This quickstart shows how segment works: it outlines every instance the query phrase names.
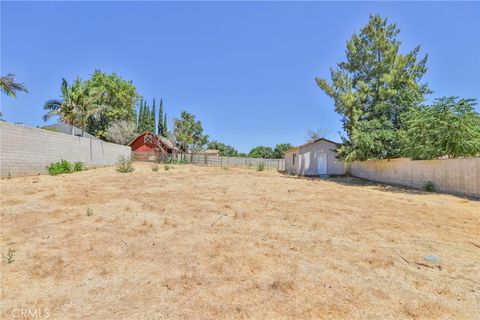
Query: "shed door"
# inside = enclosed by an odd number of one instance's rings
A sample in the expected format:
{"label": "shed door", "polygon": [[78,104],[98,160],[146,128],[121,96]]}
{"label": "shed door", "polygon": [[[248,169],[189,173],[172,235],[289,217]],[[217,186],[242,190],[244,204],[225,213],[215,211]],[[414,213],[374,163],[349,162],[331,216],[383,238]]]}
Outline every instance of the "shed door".
{"label": "shed door", "polygon": [[319,175],[323,175],[327,174],[327,164],[326,153],[322,152],[321,152],[317,154],[317,174]]}

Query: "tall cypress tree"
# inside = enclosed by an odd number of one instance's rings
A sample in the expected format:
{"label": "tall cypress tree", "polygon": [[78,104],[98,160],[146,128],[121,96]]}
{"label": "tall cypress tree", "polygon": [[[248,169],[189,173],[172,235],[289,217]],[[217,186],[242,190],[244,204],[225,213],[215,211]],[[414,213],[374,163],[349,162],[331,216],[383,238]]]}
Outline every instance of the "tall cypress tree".
{"label": "tall cypress tree", "polygon": [[163,136],[164,131],[163,126],[163,99],[161,98],[159,106],[158,124],[157,132],[158,134]]}
{"label": "tall cypress tree", "polygon": [[153,101],[151,115],[151,122],[150,126],[153,128],[152,131],[154,134],[156,131],[156,105],[155,98],[153,98]]}
{"label": "tall cypress tree", "polygon": [[168,135],[167,117],[167,115],[165,112],[164,117],[163,128],[163,132],[162,136],[167,137]]}
{"label": "tall cypress tree", "polygon": [[139,107],[138,122],[137,129],[140,133],[144,131],[144,125],[143,127],[144,121],[144,114],[143,101],[143,97],[139,102]]}

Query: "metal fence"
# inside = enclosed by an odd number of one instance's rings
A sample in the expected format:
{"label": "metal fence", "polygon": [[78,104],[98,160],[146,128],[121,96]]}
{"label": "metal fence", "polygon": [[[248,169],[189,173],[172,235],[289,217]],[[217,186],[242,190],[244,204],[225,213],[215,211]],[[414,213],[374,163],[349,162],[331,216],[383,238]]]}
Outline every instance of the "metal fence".
{"label": "metal fence", "polygon": [[156,152],[144,152],[134,151],[132,154],[133,159],[137,161],[146,161],[169,162],[186,163],[198,165],[228,167],[251,167],[255,168],[263,165],[264,169],[285,170],[285,164],[284,159],[268,159],[244,157],[228,157],[216,156],[201,154],[193,154],[179,153],[166,155]]}

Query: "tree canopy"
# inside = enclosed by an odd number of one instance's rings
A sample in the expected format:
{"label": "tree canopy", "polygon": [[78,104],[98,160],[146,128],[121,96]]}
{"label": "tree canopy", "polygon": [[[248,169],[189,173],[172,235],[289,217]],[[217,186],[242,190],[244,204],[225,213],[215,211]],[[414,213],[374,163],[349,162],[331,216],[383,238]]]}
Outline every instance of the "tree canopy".
{"label": "tree canopy", "polygon": [[401,115],[410,108],[416,107],[424,101],[424,96],[430,92],[427,84],[419,82],[427,70],[426,63],[428,57],[418,58],[420,46],[405,54],[400,53],[401,42],[396,38],[400,31],[395,24],[389,24],[387,20],[377,15],[371,15],[368,24],[357,33],[347,42],[346,61],[338,63],[336,68],[331,69],[331,82],[321,78],[316,78],[316,82],[322,90],[334,100],[336,112],[342,116],[342,121],[347,137],[343,137],[343,144],[339,149],[340,157],[348,161],[374,159],[394,158],[401,154],[401,140],[396,131],[401,128]]}
{"label": "tree canopy", "polygon": [[217,150],[219,150],[219,155],[221,156],[234,157],[238,156],[238,151],[233,147],[217,141],[210,141],[207,146],[208,149]]}
{"label": "tree canopy", "polygon": [[99,99],[98,104],[106,106],[95,118],[91,117],[88,122],[87,131],[97,137],[104,138],[107,128],[115,121],[123,120],[135,123],[135,106],[139,97],[136,89],[132,82],[123,79],[115,73],[107,74],[99,70],[95,70],[91,78],[85,82],[86,88],[91,91],[103,92]]}
{"label": "tree canopy", "polygon": [[208,141],[208,135],[203,135],[203,128],[201,122],[196,120],[195,116],[185,111],[182,111],[180,118],[174,120],[174,127],[173,131],[175,132],[176,143],[183,152],[195,152],[201,150],[205,145]]}
{"label": "tree canopy", "polygon": [[278,159],[283,159],[286,151],[295,147],[289,143],[282,143],[276,145],[273,151],[273,158]]}
{"label": "tree canopy", "polygon": [[259,146],[252,148],[248,155],[249,157],[256,158],[264,158],[268,159],[269,158],[273,158],[273,150],[271,147],[265,146]]}
{"label": "tree canopy", "polygon": [[431,159],[446,156],[450,157],[471,156],[480,156],[480,115],[475,111],[474,106],[478,103],[473,99],[460,99],[457,97],[443,97],[435,101],[432,106],[422,106],[410,109],[404,114],[402,119],[406,128],[402,133],[404,148],[404,154],[413,159]]}

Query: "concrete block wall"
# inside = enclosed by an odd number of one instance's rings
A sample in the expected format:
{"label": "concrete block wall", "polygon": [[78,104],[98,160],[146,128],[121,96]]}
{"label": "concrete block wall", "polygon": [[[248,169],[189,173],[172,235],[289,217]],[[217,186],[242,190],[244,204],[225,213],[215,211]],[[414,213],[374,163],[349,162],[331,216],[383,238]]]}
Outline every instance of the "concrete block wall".
{"label": "concrete block wall", "polygon": [[115,164],[119,156],[123,155],[129,157],[131,154],[131,147],[105,142],[101,140],[78,137],[56,132],[0,121],[0,177],[32,175],[48,172],[45,167],[51,163],[64,159],[71,162],[83,162],[89,167],[94,167],[111,165]]}
{"label": "concrete block wall", "polygon": [[463,195],[480,198],[480,157],[473,158],[442,159],[432,160],[412,160],[403,158],[399,159],[385,160],[374,160],[359,162],[354,162],[349,164],[348,172],[353,176],[377,182],[407,186],[417,188],[422,188],[430,180],[433,184],[435,189],[440,192]]}

